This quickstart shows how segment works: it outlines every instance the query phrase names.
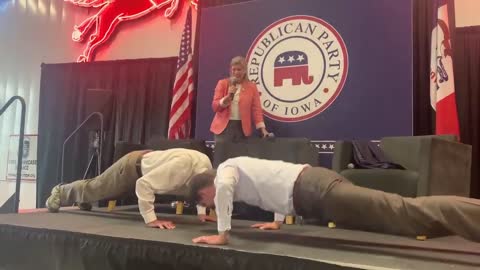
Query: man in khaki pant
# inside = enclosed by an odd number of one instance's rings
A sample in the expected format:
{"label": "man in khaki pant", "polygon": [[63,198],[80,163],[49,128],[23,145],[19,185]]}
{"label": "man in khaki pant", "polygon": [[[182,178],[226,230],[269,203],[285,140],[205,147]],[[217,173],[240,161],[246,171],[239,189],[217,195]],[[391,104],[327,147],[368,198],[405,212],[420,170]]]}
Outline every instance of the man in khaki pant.
{"label": "man in khaki pant", "polygon": [[[50,212],[57,212],[61,206],[70,206],[76,203],[83,209],[91,209],[90,203],[102,200],[116,198],[129,193],[134,190],[138,198],[139,210],[145,222],[148,226],[164,229],[172,229],[176,226],[170,221],[157,219],[154,209],[155,194],[163,194],[184,195],[192,177],[212,168],[209,158],[201,152],[180,148],[161,151],[132,151],[120,159],[100,175],[94,178],[75,181],[71,183],[58,185],[53,188],[50,196],[45,203]],[[205,208],[197,207],[199,218],[204,221],[212,218],[205,215]]]}

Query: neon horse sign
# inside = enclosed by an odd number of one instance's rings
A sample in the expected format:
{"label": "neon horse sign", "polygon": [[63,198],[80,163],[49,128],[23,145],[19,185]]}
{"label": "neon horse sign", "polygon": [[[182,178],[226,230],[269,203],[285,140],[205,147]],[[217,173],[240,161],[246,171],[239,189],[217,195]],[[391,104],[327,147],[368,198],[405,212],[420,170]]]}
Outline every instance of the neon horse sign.
{"label": "neon horse sign", "polygon": [[[97,13],[89,17],[79,24],[74,26],[74,30],[72,34],[73,41],[78,42],[83,42],[87,36],[87,44],[82,54],[78,57],[77,62],[88,62],[92,60],[94,52],[97,48],[108,40],[115,29],[121,22],[138,19],[158,9],[166,8],[163,15],[166,18],[171,19],[176,13],[179,7],[179,0],[63,0],[69,2],[77,6],[89,8],[96,8],[100,9]],[[191,4],[196,8],[198,4],[198,0],[192,0]],[[93,32],[89,34],[92,30],[94,28]]]}

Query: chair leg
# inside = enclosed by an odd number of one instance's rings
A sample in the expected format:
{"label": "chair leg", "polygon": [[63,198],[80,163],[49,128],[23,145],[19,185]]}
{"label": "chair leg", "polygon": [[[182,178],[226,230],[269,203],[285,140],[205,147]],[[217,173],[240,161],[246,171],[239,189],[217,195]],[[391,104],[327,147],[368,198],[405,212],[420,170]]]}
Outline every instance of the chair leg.
{"label": "chair leg", "polygon": [[294,216],[290,215],[287,215],[285,218],[285,224],[290,225],[294,224]]}
{"label": "chair leg", "polygon": [[182,215],[183,213],[184,206],[184,202],[182,201],[177,201],[176,204],[176,214],[178,215]]}
{"label": "chair leg", "polygon": [[420,236],[416,236],[416,240],[422,241],[426,241],[427,240],[427,236],[423,235],[418,235]]}
{"label": "chair leg", "polygon": [[116,206],[116,200],[111,200],[108,202],[108,206],[107,209],[109,212],[113,211]]}
{"label": "chair leg", "polygon": [[328,228],[332,229],[335,228],[336,228],[336,224],[333,222],[328,222]]}

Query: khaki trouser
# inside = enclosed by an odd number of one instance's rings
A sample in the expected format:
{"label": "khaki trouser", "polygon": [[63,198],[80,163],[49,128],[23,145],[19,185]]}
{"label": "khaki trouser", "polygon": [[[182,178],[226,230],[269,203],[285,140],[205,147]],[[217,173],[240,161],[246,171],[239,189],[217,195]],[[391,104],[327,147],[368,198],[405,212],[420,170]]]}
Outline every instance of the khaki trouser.
{"label": "khaki trouser", "polygon": [[405,198],[398,195],[356,186],[337,173],[324,168],[317,167],[307,169],[300,176],[295,185],[293,197],[296,213],[307,218],[310,217],[317,218],[324,222],[334,221],[338,226],[362,230],[409,236],[416,236],[423,235],[431,237],[455,234],[474,241],[480,242],[480,200],[454,196],[430,196],[414,198]]}
{"label": "khaki trouser", "polygon": [[94,202],[101,200],[118,198],[123,195],[134,192],[136,181],[139,176],[136,169],[136,163],[143,155],[147,151],[133,151],[124,156],[116,162],[100,175],[94,178],[75,181],[61,186],[60,206],[69,206],[75,203]]}

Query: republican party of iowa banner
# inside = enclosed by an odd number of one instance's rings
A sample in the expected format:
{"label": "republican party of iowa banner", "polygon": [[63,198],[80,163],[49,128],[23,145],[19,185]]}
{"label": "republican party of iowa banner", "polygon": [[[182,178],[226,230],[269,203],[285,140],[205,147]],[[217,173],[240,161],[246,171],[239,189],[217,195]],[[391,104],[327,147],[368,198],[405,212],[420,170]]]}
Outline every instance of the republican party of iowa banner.
{"label": "republican party of iowa banner", "polygon": [[[339,139],[376,139],[392,135],[412,135],[412,4],[410,0],[400,1],[370,0],[260,0],[201,10],[198,86],[196,121],[196,138],[212,140],[214,136],[209,130],[214,114],[211,107],[214,90],[218,80],[229,76],[229,64],[232,57],[243,54],[248,60],[248,78],[256,83],[261,96],[261,102],[267,127],[278,137],[308,137],[314,140],[332,142]],[[326,148],[332,147],[326,143]]]}

